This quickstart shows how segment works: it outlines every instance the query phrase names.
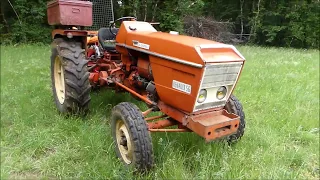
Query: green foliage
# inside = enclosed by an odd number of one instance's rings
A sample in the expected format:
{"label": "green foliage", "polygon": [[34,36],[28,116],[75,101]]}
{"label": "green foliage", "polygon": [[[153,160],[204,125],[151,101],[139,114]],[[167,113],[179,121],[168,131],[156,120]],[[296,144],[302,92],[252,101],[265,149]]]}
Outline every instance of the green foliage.
{"label": "green foliage", "polygon": [[[315,1],[275,1],[271,4],[262,4],[263,7],[261,11],[261,18],[259,26],[257,26],[257,43],[271,45],[276,46],[299,47],[307,48],[309,47],[314,48],[318,48],[319,44],[319,35],[320,31],[319,26],[319,20],[320,3]],[[276,7],[273,10],[272,7]]]}
{"label": "green foliage", "polygon": [[[204,0],[205,4],[204,9],[204,14],[213,17],[217,20],[219,20],[235,22],[235,33],[240,33],[243,27],[243,34],[250,34],[250,39],[253,43],[262,45],[281,46],[303,48],[319,48],[319,36],[320,32],[319,23],[320,2],[316,0],[256,0],[240,0],[236,1],[232,0],[218,0],[214,1],[210,0]],[[241,10],[241,2],[242,4],[242,13]],[[241,22],[244,24],[242,28]]]}
{"label": "green foliage", "polygon": [[159,19],[164,23],[159,24],[161,25],[159,26],[165,31],[174,30],[180,32],[184,31],[183,30],[183,25],[180,19],[180,18],[177,17],[177,15],[174,15],[170,13],[164,12],[162,13],[161,14]]}
{"label": "green foliage", "polygon": [[177,31],[182,33],[183,31],[183,24],[182,19],[184,16],[192,14],[193,15],[201,15],[203,6],[204,4],[202,0],[195,0],[197,1],[187,0],[183,1],[179,0],[174,0],[170,1],[165,1],[160,7],[160,16],[158,17],[158,21],[162,23],[161,24],[160,26],[164,31],[168,31],[172,30]]}
{"label": "green foliage", "polygon": [[[14,7],[17,12],[18,16],[12,12],[12,7],[8,3],[2,4],[4,8],[6,8],[5,12],[7,16],[4,16],[2,21],[6,20],[11,29],[6,30],[9,32],[5,32],[4,28],[2,28],[1,33],[5,43],[25,43],[29,42],[34,43],[46,43],[50,42],[50,37],[51,27],[47,24],[46,7],[46,1],[38,0],[15,0],[11,1]],[[2,25],[4,26],[4,22]]]}
{"label": "green foliage", "polygon": [[[160,22],[160,30],[165,31],[174,30],[183,33],[183,18],[188,15],[197,16],[195,17],[206,16],[212,18],[218,21],[228,21],[234,23],[234,34],[245,34],[249,38],[250,42],[261,45],[278,46],[305,48],[319,48],[319,37],[320,31],[319,22],[320,2],[316,0],[214,0],[216,1],[209,0],[113,0],[115,17],[130,16],[135,16],[140,20]],[[11,0],[11,1],[21,20],[21,24],[7,0],[1,1],[1,14],[0,18],[1,22],[0,26],[2,43],[6,44],[11,43],[38,42],[50,43],[50,32],[52,28],[47,24],[46,9],[46,1],[38,0]]]}
{"label": "green foliage", "polygon": [[51,42],[51,31],[52,29],[48,26],[42,26],[42,24],[34,23],[36,24],[22,23],[21,25],[17,23],[14,23],[12,30],[17,33],[15,33],[11,35],[12,42],[21,43],[47,43]]}
{"label": "green foliage", "polygon": [[202,8],[204,4],[202,0],[195,0],[197,1],[187,0],[182,1],[180,0],[168,0],[164,1],[156,0],[125,0],[121,1],[121,5],[120,6],[117,0],[113,0],[114,7],[115,11],[115,17],[128,16],[136,16],[140,20],[153,21],[160,22],[160,29],[163,31],[168,31],[173,30],[183,32],[183,24],[182,20],[183,16],[191,14],[196,15],[202,15]]}
{"label": "green foliage", "polygon": [[180,1],[178,0],[174,0],[170,1],[165,1],[160,7],[161,10],[158,19],[161,23],[160,27],[165,31],[176,30],[174,31],[182,32],[183,30],[183,25],[181,19],[182,13],[181,15],[181,10],[179,7]]}

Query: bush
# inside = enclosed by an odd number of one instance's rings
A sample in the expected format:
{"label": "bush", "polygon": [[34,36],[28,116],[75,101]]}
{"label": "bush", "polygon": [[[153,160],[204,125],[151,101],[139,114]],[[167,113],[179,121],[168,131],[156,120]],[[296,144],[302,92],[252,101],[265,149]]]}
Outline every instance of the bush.
{"label": "bush", "polygon": [[184,21],[184,32],[188,35],[212,40],[225,43],[234,43],[233,38],[233,36],[231,32],[233,31],[233,25],[232,23],[224,22],[220,22],[216,21],[211,18],[199,17],[190,16],[186,16],[183,21]]}
{"label": "bush", "polygon": [[29,43],[46,43],[50,42],[50,34],[52,28],[48,25],[47,21],[46,8],[46,1],[36,0],[15,0],[11,1],[13,6],[16,11],[18,15],[18,17],[14,12],[12,8],[9,3],[2,3],[1,11],[3,13],[1,25],[1,44]]}

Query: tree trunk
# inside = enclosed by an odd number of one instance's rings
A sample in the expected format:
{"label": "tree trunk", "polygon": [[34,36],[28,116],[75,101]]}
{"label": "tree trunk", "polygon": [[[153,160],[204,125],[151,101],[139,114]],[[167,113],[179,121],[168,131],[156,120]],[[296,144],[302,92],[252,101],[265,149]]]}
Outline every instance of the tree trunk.
{"label": "tree trunk", "polygon": [[242,35],[243,36],[244,27],[243,20],[243,8],[244,0],[240,0],[240,15],[241,19],[240,17],[241,25],[240,41],[241,40],[243,39]]}
{"label": "tree trunk", "polygon": [[134,17],[138,18],[137,15],[138,2],[137,1],[139,0],[133,0],[132,7],[133,5],[133,11],[132,12]]}
{"label": "tree trunk", "polygon": [[4,9],[6,8],[5,5],[6,7],[5,3],[2,2],[1,5],[0,12],[0,16],[1,18],[0,19],[4,24],[5,29],[4,27],[4,33],[9,33],[10,31],[10,27],[7,21],[4,13]]}
{"label": "tree trunk", "polygon": [[159,1],[160,0],[156,0],[153,10],[151,23],[152,22],[154,22],[155,17],[157,8]]}
{"label": "tree trunk", "polygon": [[148,8],[147,4],[147,0],[144,0],[144,21],[148,20],[147,19],[147,6]]}
{"label": "tree trunk", "polygon": [[[259,16],[260,10],[260,6],[261,0],[258,0],[257,6],[257,10],[256,15],[254,18],[253,26],[251,27],[251,31],[250,35],[251,34],[248,39],[250,40],[251,39],[251,35],[254,35],[255,37],[256,33],[256,29],[257,23]],[[253,10],[254,12],[254,9]]]}

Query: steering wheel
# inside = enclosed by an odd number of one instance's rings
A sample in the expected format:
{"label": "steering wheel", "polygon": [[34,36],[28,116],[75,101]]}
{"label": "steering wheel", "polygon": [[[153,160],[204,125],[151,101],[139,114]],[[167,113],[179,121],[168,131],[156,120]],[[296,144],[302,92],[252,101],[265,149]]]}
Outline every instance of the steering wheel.
{"label": "steering wheel", "polygon": [[109,29],[110,33],[114,35],[115,36],[118,34],[116,33],[111,29],[113,29],[115,28],[115,23],[119,21],[123,21],[127,19],[132,20],[136,20],[137,18],[136,17],[132,17],[128,16],[129,17],[123,17],[119,18],[114,21],[110,23]]}

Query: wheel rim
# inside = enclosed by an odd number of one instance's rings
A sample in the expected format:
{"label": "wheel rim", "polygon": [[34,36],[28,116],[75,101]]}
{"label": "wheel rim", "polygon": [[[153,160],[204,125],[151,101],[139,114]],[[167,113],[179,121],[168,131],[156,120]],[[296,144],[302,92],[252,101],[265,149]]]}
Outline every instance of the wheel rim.
{"label": "wheel rim", "polygon": [[116,124],[116,140],[118,148],[120,152],[122,158],[126,164],[131,164],[132,161],[133,149],[129,132],[127,128],[122,120],[118,120]]}
{"label": "wheel rim", "polygon": [[58,99],[60,104],[63,104],[65,99],[65,87],[64,70],[61,61],[60,57],[58,55],[55,59],[54,66],[54,77],[55,85],[56,95]]}

